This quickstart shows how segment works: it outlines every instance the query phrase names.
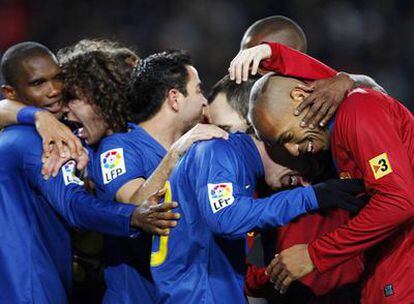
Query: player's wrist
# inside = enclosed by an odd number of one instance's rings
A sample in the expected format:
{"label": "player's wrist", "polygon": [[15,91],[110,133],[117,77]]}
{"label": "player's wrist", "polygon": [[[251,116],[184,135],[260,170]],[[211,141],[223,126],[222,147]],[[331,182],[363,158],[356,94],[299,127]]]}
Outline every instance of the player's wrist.
{"label": "player's wrist", "polygon": [[351,90],[357,87],[358,85],[357,81],[356,80],[352,75],[345,72],[338,72],[336,75],[336,77],[341,79],[343,81],[345,90]]}
{"label": "player's wrist", "polygon": [[36,122],[40,113],[44,112],[44,110],[36,107],[30,106],[26,106],[19,110],[16,117],[19,124],[26,124],[35,125]]}

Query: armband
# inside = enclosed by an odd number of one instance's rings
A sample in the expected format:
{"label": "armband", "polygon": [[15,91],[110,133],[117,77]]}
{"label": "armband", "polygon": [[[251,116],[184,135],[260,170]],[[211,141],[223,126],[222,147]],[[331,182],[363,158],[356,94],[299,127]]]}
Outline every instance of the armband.
{"label": "armband", "polygon": [[17,113],[17,122],[20,124],[29,124],[34,125],[35,123],[35,114],[40,111],[44,111],[42,109],[35,107],[31,106],[27,106],[23,108]]}

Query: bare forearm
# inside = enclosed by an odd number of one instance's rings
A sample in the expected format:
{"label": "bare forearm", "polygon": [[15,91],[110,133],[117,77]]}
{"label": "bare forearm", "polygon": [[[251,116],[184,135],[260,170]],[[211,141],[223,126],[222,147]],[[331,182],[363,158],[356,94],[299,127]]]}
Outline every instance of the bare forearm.
{"label": "bare forearm", "polygon": [[153,173],[136,192],[132,196],[130,201],[139,204],[143,202],[149,198],[153,194],[162,188],[167,180],[172,170],[178,161],[180,156],[174,151],[170,151],[163,159],[160,164],[157,168]]}
{"label": "bare forearm", "polygon": [[18,123],[17,122],[17,115],[18,111],[27,105],[24,104],[19,102],[6,99],[0,101],[0,126],[6,126],[14,124]]}

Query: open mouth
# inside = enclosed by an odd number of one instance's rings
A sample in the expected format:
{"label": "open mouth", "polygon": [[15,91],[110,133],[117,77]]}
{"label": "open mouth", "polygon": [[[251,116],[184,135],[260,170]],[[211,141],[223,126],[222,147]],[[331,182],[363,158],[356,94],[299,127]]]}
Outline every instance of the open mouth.
{"label": "open mouth", "polygon": [[297,174],[293,173],[291,174],[287,174],[281,178],[281,181],[282,187],[292,187],[301,186],[303,182],[303,180],[301,176]]}
{"label": "open mouth", "polygon": [[69,120],[66,117],[64,120],[65,125],[69,127],[73,133],[77,135],[78,137],[82,139],[86,139],[86,133],[83,124],[77,121]]}

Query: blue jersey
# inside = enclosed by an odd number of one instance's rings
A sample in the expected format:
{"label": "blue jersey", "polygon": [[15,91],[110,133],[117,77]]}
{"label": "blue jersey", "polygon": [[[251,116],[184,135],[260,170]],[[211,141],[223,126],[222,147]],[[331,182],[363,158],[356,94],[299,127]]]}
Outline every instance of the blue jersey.
{"label": "blue jersey", "polygon": [[[158,166],[166,153],[165,149],[141,127],[130,124],[130,131],[126,133],[117,133],[104,138],[95,152],[89,170],[91,177],[95,184],[98,197],[104,199],[115,199],[117,191],[125,184],[137,178],[148,179],[153,172]],[[105,242],[105,252],[107,266],[105,270],[105,278],[107,289],[104,299],[104,303],[156,303],[156,294],[150,270],[151,240],[152,236],[143,232],[139,238],[134,239],[106,237]]]}
{"label": "blue jersey", "polygon": [[283,225],[299,215],[317,208],[318,204],[312,188],[307,187],[281,192],[265,199],[254,199],[253,196],[256,180],[263,177],[263,165],[258,151],[251,137],[243,133],[230,134],[229,140],[218,139],[199,143],[193,146],[174,169],[170,177],[171,199],[179,203],[180,220],[168,237],[156,237],[153,243],[151,261],[151,270],[160,295],[160,303],[245,303],[243,287],[245,271],[245,237],[248,232],[257,229],[263,229]]}
{"label": "blue jersey", "polygon": [[130,234],[130,218],[135,206],[111,202],[103,202],[90,195],[83,189],[82,182],[75,175],[75,161],[70,161],[64,165],[57,176],[46,181],[41,174],[42,141],[32,126],[9,126],[0,135],[0,278],[0,303],[49,303],[53,304],[66,303],[70,293],[72,278],[72,256],[69,226],[126,236]]}

